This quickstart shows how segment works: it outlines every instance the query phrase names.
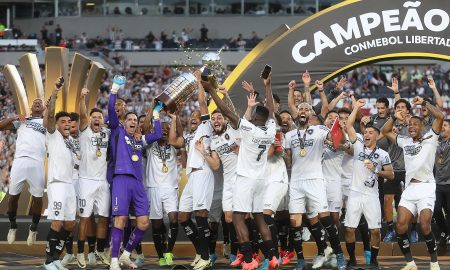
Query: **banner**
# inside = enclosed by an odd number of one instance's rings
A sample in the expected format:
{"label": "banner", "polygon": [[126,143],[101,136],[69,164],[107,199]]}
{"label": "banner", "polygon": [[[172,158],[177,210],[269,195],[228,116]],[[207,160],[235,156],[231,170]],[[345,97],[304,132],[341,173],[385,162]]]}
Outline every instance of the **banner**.
{"label": "banner", "polygon": [[286,104],[289,81],[295,79],[299,85],[301,81],[300,74],[306,70],[310,72],[312,79],[312,85],[315,80],[327,81],[346,71],[351,70],[360,65],[393,59],[414,58],[430,58],[450,61],[450,1],[435,0],[419,1],[373,0],[348,0],[313,15],[307,18],[283,33],[271,42],[262,48],[257,48],[245,58],[241,62],[226,80],[224,84],[230,89],[230,96],[238,109],[246,111],[246,92],[241,89],[242,80],[252,81],[257,91],[263,94],[264,88],[260,78],[260,74],[266,64],[271,65],[273,74],[273,92],[281,97],[282,103]]}

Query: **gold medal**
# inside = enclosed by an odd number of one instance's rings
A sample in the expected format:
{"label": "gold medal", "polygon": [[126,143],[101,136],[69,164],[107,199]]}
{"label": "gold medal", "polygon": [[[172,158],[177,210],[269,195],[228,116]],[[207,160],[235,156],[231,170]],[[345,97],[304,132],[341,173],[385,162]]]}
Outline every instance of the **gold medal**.
{"label": "gold medal", "polygon": [[440,164],[443,164],[444,163],[444,159],[442,155],[440,155],[437,161],[439,165]]}
{"label": "gold medal", "polygon": [[306,149],[301,149],[299,153],[300,157],[305,157],[307,153]]}
{"label": "gold medal", "polygon": [[368,159],[366,159],[362,162],[364,162],[364,164],[369,164],[371,161]]}
{"label": "gold medal", "polygon": [[102,153],[101,153],[100,149],[97,149],[96,151],[96,155],[97,157],[101,157]]}
{"label": "gold medal", "polygon": [[81,160],[81,155],[78,153],[76,153],[76,156],[78,160]]}
{"label": "gold medal", "polygon": [[137,154],[133,154],[131,158],[132,160],[132,161],[136,162],[139,161],[139,158]]}
{"label": "gold medal", "polygon": [[168,168],[166,164],[163,164],[162,171],[164,173],[168,173]]}

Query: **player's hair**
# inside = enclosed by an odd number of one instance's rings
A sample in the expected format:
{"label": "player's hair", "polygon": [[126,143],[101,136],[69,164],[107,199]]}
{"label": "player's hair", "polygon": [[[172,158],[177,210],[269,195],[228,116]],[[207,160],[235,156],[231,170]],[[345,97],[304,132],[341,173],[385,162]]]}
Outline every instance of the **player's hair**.
{"label": "player's hair", "polygon": [[292,114],[288,111],[286,110],[284,110],[280,112],[279,115],[284,114],[282,113],[286,113],[290,115],[292,119]]}
{"label": "player's hair", "polygon": [[406,106],[409,113],[411,110],[411,105],[406,99],[400,98],[402,99],[397,100],[394,105],[394,109],[396,108],[399,103],[404,103]]}
{"label": "player's hair", "polygon": [[71,112],[70,115],[71,121],[79,121],[80,117],[80,116],[79,114],[75,112]]}
{"label": "player's hair", "polygon": [[318,120],[321,126],[322,125],[324,124],[324,120],[321,115],[313,114],[312,114],[308,117],[312,118],[310,117],[316,117]]}
{"label": "player's hair", "polygon": [[299,89],[294,89],[294,92],[298,92],[302,93],[303,92]]}
{"label": "player's hair", "polygon": [[337,112],[339,113],[337,114],[346,113],[344,114],[349,114],[350,116],[351,112],[349,109],[345,108],[340,108]]}
{"label": "player's hair", "polygon": [[387,107],[385,108],[389,108],[389,100],[385,97],[381,97],[377,99],[376,102],[377,103],[382,103]]}
{"label": "player's hair", "polygon": [[125,119],[129,116],[127,115],[134,114],[137,118],[138,116],[135,112],[131,111],[128,111],[125,115],[124,117]]}
{"label": "player's hair", "polygon": [[102,114],[103,116],[103,111],[97,108],[93,108],[93,110],[92,108],[89,115],[91,116],[92,114],[97,112]]}
{"label": "player's hair", "polygon": [[219,109],[215,109],[211,114],[211,116],[217,113],[219,113],[223,115],[222,111]]}
{"label": "player's hair", "polygon": [[419,122],[423,125],[424,125],[424,121],[423,118],[422,118],[419,116],[414,115],[413,117],[412,115],[410,119],[415,119],[419,120]]}
{"label": "player's hair", "polygon": [[379,135],[381,133],[380,129],[373,125],[374,124],[369,123],[366,125],[366,129],[371,128],[375,130]]}
{"label": "player's hair", "polygon": [[450,119],[445,119],[442,121],[446,122],[448,122],[446,123],[450,125]]}
{"label": "player's hair", "polygon": [[147,116],[144,114],[140,115],[138,117],[138,122],[139,122],[141,118],[145,118]]}
{"label": "player's hair", "polygon": [[117,98],[116,101],[117,103],[119,101],[123,103],[123,104],[127,104],[126,103],[125,99],[121,98]]}
{"label": "player's hair", "polygon": [[56,112],[55,119],[56,121],[60,120],[58,119],[62,117],[67,117],[71,118],[71,114],[65,111],[61,111],[57,113]]}
{"label": "player's hair", "polygon": [[331,110],[327,112],[325,116],[325,120],[329,115],[329,114],[334,113],[338,114],[338,111],[335,110]]}
{"label": "player's hair", "polygon": [[267,120],[269,116],[269,110],[264,106],[257,106],[255,110],[255,115],[257,115],[261,117],[262,119],[266,119]]}
{"label": "player's hair", "polygon": [[278,103],[280,104],[281,102],[280,98],[277,94],[273,94],[273,100]]}

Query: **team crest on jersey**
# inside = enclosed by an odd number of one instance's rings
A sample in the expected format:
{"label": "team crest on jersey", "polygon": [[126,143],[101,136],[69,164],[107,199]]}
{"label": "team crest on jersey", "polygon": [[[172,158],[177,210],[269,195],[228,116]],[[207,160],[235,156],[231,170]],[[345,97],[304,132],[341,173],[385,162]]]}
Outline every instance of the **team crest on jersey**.
{"label": "team crest on jersey", "polygon": [[54,215],[57,216],[59,215],[59,211],[54,211]]}
{"label": "team crest on jersey", "polygon": [[409,145],[404,147],[404,151],[405,155],[414,156],[421,152],[422,146],[422,145]]}
{"label": "team crest on jersey", "polygon": [[313,129],[308,129],[307,132],[309,135],[312,135],[314,131]]}
{"label": "team crest on jersey", "polygon": [[230,139],[230,137],[226,132],[225,137],[225,139],[228,140]]}
{"label": "team crest on jersey", "polygon": [[79,210],[80,214],[83,214],[84,210],[84,208],[80,208]]}

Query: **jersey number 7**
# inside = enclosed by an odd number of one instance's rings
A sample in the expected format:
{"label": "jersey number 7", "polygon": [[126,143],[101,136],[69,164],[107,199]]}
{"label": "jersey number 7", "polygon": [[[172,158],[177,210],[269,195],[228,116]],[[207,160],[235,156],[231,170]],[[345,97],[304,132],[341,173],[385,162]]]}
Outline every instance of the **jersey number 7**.
{"label": "jersey number 7", "polygon": [[260,153],[259,153],[257,158],[256,161],[260,161],[262,155],[266,150],[267,146],[266,148],[266,145],[259,145],[258,148],[261,149]]}

